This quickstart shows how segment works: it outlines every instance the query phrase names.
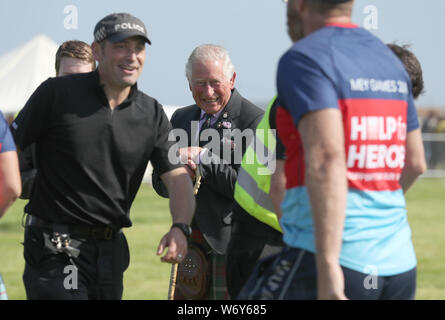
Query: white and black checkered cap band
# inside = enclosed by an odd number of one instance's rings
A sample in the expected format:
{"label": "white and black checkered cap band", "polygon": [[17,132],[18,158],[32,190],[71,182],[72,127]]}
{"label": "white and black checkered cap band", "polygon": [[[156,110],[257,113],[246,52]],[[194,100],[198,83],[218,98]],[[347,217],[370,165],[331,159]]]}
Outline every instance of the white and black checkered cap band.
{"label": "white and black checkered cap band", "polygon": [[112,42],[118,42],[123,40],[129,37],[136,36],[142,36],[147,43],[151,44],[151,42],[148,38],[147,33],[145,26],[143,22],[137,18],[129,14],[123,13],[118,13],[116,14],[111,14],[107,16],[97,23],[94,32],[94,38],[96,42],[101,42],[105,40],[108,40]]}

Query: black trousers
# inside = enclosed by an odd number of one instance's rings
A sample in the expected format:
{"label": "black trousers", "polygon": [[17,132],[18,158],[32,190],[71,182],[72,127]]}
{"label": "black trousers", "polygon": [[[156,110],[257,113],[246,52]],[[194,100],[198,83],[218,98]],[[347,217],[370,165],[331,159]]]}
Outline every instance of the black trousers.
{"label": "black trousers", "polygon": [[284,245],[282,241],[282,235],[280,232],[252,217],[245,212],[239,212],[243,209],[237,208],[237,217],[242,219],[233,221],[231,237],[227,251],[226,278],[228,291],[231,299],[236,299],[245,283],[246,283],[259,260],[275,254],[279,252],[283,249]]}
{"label": "black trousers", "polygon": [[62,252],[58,252],[55,246],[51,241],[52,231],[44,230],[40,228],[31,226],[25,228],[24,250],[25,266],[23,279],[28,299],[62,300],[69,299],[79,300],[96,299],[113,300],[122,298],[123,288],[123,274],[129,264],[129,251],[127,242],[123,232],[119,232],[111,240],[100,240],[71,236],[70,246],[80,250],[79,256],[70,261],[68,255]]}

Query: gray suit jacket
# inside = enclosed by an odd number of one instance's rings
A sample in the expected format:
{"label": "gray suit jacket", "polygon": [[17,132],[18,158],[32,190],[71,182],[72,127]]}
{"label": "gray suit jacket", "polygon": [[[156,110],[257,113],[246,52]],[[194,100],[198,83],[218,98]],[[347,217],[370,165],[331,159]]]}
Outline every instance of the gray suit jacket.
{"label": "gray suit jacket", "polygon": [[[196,209],[192,225],[203,233],[204,237],[213,250],[220,254],[225,254],[230,237],[231,229],[231,217],[234,204],[234,188],[241,162],[241,158],[244,153],[257,125],[265,112],[244,98],[234,89],[228,103],[212,127],[217,130],[220,142],[220,152],[209,152],[209,156],[216,161],[209,163],[200,163],[200,167],[202,175],[201,186],[196,197]],[[171,121],[173,128],[182,128],[188,133],[188,145],[197,145],[195,139],[191,134],[192,128],[192,121],[199,121],[201,110],[196,104],[176,110],[172,117]],[[156,172],[154,172],[152,181],[155,189],[161,196],[169,196],[167,191]],[[242,132],[246,129],[251,129],[250,133],[239,143],[239,133],[230,135],[228,133],[227,126],[231,129],[238,129]]]}

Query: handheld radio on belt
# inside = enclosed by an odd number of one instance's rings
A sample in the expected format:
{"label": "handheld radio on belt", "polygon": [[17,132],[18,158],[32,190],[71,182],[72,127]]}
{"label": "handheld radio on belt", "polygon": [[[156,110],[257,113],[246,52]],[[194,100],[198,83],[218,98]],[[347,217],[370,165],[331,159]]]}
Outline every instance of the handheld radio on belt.
{"label": "handheld radio on belt", "polygon": [[72,265],[77,268],[77,267],[72,258],[76,258],[80,255],[80,250],[76,248],[71,247],[70,244],[71,240],[69,234],[63,233],[53,232],[51,239],[51,242],[55,244],[57,251],[61,253],[65,253],[68,257]]}

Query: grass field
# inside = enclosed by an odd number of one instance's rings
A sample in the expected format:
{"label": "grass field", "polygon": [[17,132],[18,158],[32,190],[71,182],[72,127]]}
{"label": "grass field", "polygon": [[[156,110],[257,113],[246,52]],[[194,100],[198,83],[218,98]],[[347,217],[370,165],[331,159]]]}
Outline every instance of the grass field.
{"label": "grass field", "polygon": [[[130,266],[124,275],[124,299],[141,299],[158,300],[166,299],[170,272],[170,265],[161,263],[155,251],[161,237],[168,229],[171,221],[168,209],[168,201],[157,196],[150,186],[144,185],[140,190],[133,206],[131,214],[133,226],[125,231],[129,244],[131,256]],[[421,179],[407,194],[408,215],[413,234],[413,238],[418,260],[418,274],[417,299],[445,299],[445,249],[445,211],[443,207],[445,200],[445,180],[435,179]],[[22,280],[22,275],[24,264],[22,253],[23,229],[20,223],[25,202],[19,199],[0,221],[0,270],[5,282],[9,299],[26,299]]]}

